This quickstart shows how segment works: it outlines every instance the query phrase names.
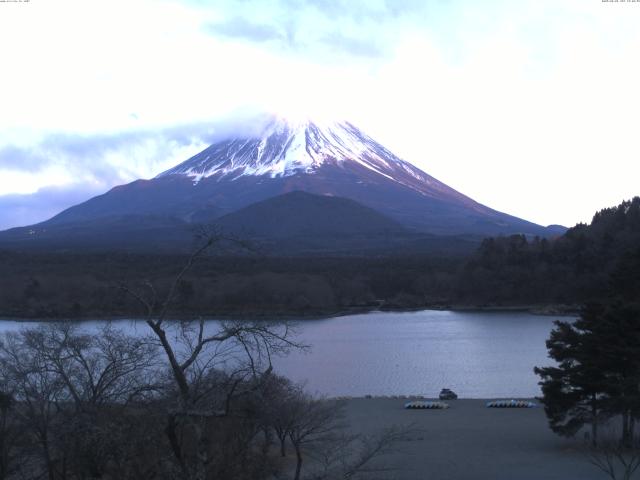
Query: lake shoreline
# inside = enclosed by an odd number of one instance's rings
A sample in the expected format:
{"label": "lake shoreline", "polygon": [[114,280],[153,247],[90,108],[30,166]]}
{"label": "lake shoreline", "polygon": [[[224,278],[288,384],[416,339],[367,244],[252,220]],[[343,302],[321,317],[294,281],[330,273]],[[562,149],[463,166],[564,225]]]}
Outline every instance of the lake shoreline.
{"label": "lake shoreline", "polygon": [[[245,313],[239,312],[235,313],[225,312],[196,315],[172,315],[170,320],[183,321],[199,320],[200,318],[220,320],[278,321],[297,320],[313,320],[342,317],[344,316],[379,312],[386,313],[407,313],[423,311],[482,312],[502,312],[525,313],[543,316],[556,316],[565,317],[578,315],[580,310],[578,305],[547,304],[533,305],[470,305],[456,304],[446,305],[438,304],[415,307],[406,307],[386,305],[364,306],[356,306],[340,310],[275,312],[261,313],[251,312]],[[64,321],[79,322],[93,320],[115,321],[137,319],[144,319],[144,315],[130,314],[113,315],[103,314],[74,316],[36,315],[20,315],[19,313],[5,314],[0,314],[0,320],[21,322]]]}
{"label": "lake shoreline", "polygon": [[434,401],[447,403],[450,407],[458,402],[466,401],[481,402],[487,402],[499,400],[503,401],[508,400],[527,401],[535,403],[537,408],[542,408],[540,401],[540,397],[522,396],[500,396],[480,398],[461,397],[454,400],[440,400],[438,397],[419,394],[412,394],[408,395],[376,395],[336,396],[324,397],[329,400],[344,401],[377,401],[381,400],[412,401]]}

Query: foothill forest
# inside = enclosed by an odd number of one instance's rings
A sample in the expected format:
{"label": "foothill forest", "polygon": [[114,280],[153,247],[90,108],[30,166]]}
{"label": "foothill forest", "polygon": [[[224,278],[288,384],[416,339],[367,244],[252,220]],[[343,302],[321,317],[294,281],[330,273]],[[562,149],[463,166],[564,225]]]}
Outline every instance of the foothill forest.
{"label": "foothill forest", "polygon": [[[538,311],[575,310],[583,303],[606,296],[614,275],[632,277],[640,272],[640,197],[597,212],[590,224],[578,224],[555,238],[528,237],[523,235],[496,236],[470,242],[466,252],[403,253],[400,249],[372,256],[351,253],[338,256],[267,256],[251,245],[209,249],[181,279],[168,313],[175,318],[192,318],[200,316],[271,318],[328,315],[376,309],[467,308],[529,308]],[[111,318],[141,315],[140,306],[121,286],[153,282],[161,290],[168,287],[190,256],[179,254],[149,254],[118,252],[57,252],[0,250],[3,274],[0,278],[0,315],[15,318]]]}

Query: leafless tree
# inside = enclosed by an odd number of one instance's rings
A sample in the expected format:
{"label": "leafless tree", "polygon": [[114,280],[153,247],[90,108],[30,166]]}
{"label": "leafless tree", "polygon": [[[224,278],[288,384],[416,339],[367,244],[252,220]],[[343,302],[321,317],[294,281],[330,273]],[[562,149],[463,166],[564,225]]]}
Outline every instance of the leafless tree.
{"label": "leafless tree", "polygon": [[130,417],[129,404],[139,405],[141,401],[160,387],[153,380],[158,367],[155,360],[156,347],[142,338],[127,335],[108,324],[90,334],[81,332],[77,326],[67,323],[57,323],[25,331],[23,337],[32,350],[38,351],[50,373],[60,379],[68,396],[68,402],[58,408],[58,417],[63,420],[57,430],[57,440],[65,465],[75,472],[85,472],[93,477],[106,473],[109,464],[119,460],[124,453],[127,438],[124,433],[130,428],[123,420]]}
{"label": "leafless tree", "polygon": [[589,462],[603,472],[613,480],[630,480],[640,467],[640,434],[636,433],[630,438],[626,438],[625,442],[621,442],[619,432],[614,428],[610,426],[601,434],[597,447],[590,446],[587,450],[587,455]]}
{"label": "leafless tree", "polygon": [[387,473],[394,468],[376,463],[379,458],[394,452],[398,443],[405,440],[416,431],[412,426],[393,426],[378,433],[370,435],[350,434],[344,411],[345,403],[338,400],[317,398],[307,393],[301,385],[294,384],[285,378],[280,377],[273,380],[273,406],[266,405],[271,424],[281,442],[281,454],[285,452],[284,434],[294,448],[296,459],[295,470],[293,474],[294,480],[305,478],[316,480],[372,478],[374,474]]}
{"label": "leafless tree", "polygon": [[56,480],[59,476],[58,462],[60,455],[55,443],[55,429],[58,416],[58,404],[68,403],[69,399],[61,379],[52,373],[40,353],[31,349],[26,341],[23,332],[6,334],[0,343],[0,366],[4,380],[20,405],[15,411],[20,423],[27,428],[34,445],[38,447],[44,474],[50,480]]}
{"label": "leafless tree", "polygon": [[148,381],[158,366],[155,357],[156,347],[142,338],[127,335],[107,323],[95,333],[82,333],[76,325],[69,323],[54,323],[34,329],[23,330],[22,335],[25,345],[31,350],[37,352],[48,372],[61,380],[78,412],[102,405],[125,405],[131,400],[153,389],[154,385]]}
{"label": "leafless tree", "polygon": [[21,428],[15,420],[15,411],[16,403],[12,395],[2,390],[4,386],[0,386],[0,480],[5,480],[10,478],[18,473],[23,465],[22,459],[19,453],[19,445],[22,441],[24,437]]}
{"label": "leafless tree", "polygon": [[[190,256],[184,266],[163,294],[150,280],[137,288],[126,285],[120,286],[129,294],[135,298],[144,309],[145,321],[162,350],[166,359],[177,394],[177,404],[168,414],[166,433],[177,461],[185,478],[205,478],[207,466],[212,461],[207,449],[208,438],[204,431],[212,426],[209,418],[228,415],[230,400],[233,396],[246,394],[246,387],[257,388],[261,379],[272,370],[272,356],[286,354],[293,348],[303,348],[293,338],[293,330],[287,322],[245,321],[223,321],[215,323],[207,323],[202,318],[196,321],[171,321],[168,315],[176,298],[178,287],[189,270],[214,247],[229,245],[246,247],[243,241],[223,235],[216,230],[203,235],[201,245]],[[226,388],[220,388],[220,383],[211,381],[216,371],[224,371],[227,382]],[[225,402],[216,401],[223,397]]]}
{"label": "leafless tree", "polygon": [[370,480],[379,475],[387,475],[391,472],[397,471],[398,467],[385,462],[380,462],[381,457],[396,453],[402,453],[397,444],[408,440],[419,431],[410,425],[406,426],[391,426],[378,433],[369,435],[355,434],[343,434],[329,439],[330,441],[322,443],[309,453],[317,461],[318,468],[306,478],[313,480],[346,480],[365,479]]}
{"label": "leafless tree", "polygon": [[0,369],[6,386],[12,393],[16,401],[12,418],[31,442],[24,442],[39,445],[39,450],[31,452],[27,447],[22,453],[22,458],[37,457],[42,461],[30,461],[30,477],[39,478],[37,471],[40,466],[44,476],[52,480],[103,475],[109,464],[121,455],[126,438],[117,434],[124,428],[125,410],[132,401],[146,396],[155,386],[148,382],[153,365],[155,347],[141,339],[128,336],[106,324],[96,335],[83,334],[74,324],[54,323],[3,335],[0,344]]}
{"label": "leafless tree", "polygon": [[294,383],[287,378],[274,373],[270,373],[264,376],[262,388],[259,391],[259,401],[261,406],[260,415],[263,428],[268,432],[273,431],[279,443],[279,453],[281,457],[286,457],[287,453],[286,447],[290,432],[296,419],[297,409],[300,399],[304,393],[302,386]]}
{"label": "leafless tree", "polygon": [[294,480],[300,480],[303,461],[303,452],[308,450],[321,443],[333,440],[338,431],[343,429],[344,425],[340,423],[342,416],[343,404],[339,402],[315,398],[301,391],[294,404],[292,401],[291,421],[289,429],[289,438],[296,453],[296,466]]}

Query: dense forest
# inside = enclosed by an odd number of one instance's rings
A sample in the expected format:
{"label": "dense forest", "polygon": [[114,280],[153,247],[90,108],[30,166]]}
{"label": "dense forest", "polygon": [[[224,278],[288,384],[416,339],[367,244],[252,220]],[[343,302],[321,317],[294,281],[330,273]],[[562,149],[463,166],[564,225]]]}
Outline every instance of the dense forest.
{"label": "dense forest", "polygon": [[[374,308],[384,305],[400,308],[415,307],[442,302],[458,268],[458,260],[419,257],[339,258],[315,258],[219,257],[202,257],[181,281],[171,314],[178,317],[187,317],[200,315],[253,316],[319,315]],[[66,255],[18,254],[12,252],[0,254],[0,260],[4,273],[0,279],[0,315],[10,317],[83,317],[124,316],[141,313],[138,304],[125,291],[125,287],[140,288],[149,281],[160,291],[166,291],[187,260],[185,256],[150,256],[119,254]]]}
{"label": "dense forest", "polygon": [[458,278],[456,297],[467,302],[494,304],[522,303],[549,304],[567,303],[572,304],[601,299],[609,290],[610,275],[616,270],[640,272],[640,197],[629,200],[616,207],[604,209],[595,214],[590,225],[578,224],[557,239],[549,240],[536,238],[529,240],[522,236],[491,238],[484,240],[474,257],[465,264]]}
{"label": "dense forest", "polygon": [[[389,309],[467,307],[543,307],[553,305],[577,305],[606,294],[613,270],[633,275],[640,271],[640,197],[596,213],[590,225],[578,224],[556,239],[529,238],[519,235],[485,239],[476,252],[469,256],[405,255],[400,251],[373,257],[350,256],[325,258],[269,257],[250,253],[223,255],[214,248],[208,255],[199,259],[179,283],[177,296],[170,314],[176,317],[207,315],[242,316],[287,316],[322,315],[378,308]],[[141,314],[139,306],[126,292],[127,287],[152,287],[161,292],[167,289],[189,257],[181,255],[143,255],[107,252],[88,254],[56,254],[0,251],[0,317],[115,317]]]}

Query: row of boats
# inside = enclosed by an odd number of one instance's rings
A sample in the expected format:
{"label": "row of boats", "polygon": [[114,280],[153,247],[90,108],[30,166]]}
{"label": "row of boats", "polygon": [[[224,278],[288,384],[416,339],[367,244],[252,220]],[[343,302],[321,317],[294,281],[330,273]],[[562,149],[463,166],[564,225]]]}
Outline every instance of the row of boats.
{"label": "row of boats", "polygon": [[[523,400],[516,400],[513,399],[509,400],[496,400],[487,402],[486,407],[489,408],[534,408],[537,406],[534,402]],[[441,401],[425,401],[419,400],[417,401],[410,401],[405,404],[405,409],[445,409],[449,408],[449,404]]]}
{"label": "row of boats", "polygon": [[[487,402],[486,407],[489,408],[533,408],[537,406],[534,402],[523,400],[495,400]],[[418,400],[405,403],[405,409],[448,409],[450,405],[442,401],[428,401]],[[448,388],[443,388],[439,395],[439,400],[454,400],[458,398],[457,394]]]}

